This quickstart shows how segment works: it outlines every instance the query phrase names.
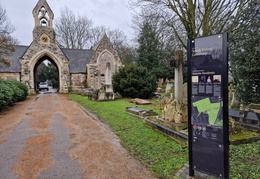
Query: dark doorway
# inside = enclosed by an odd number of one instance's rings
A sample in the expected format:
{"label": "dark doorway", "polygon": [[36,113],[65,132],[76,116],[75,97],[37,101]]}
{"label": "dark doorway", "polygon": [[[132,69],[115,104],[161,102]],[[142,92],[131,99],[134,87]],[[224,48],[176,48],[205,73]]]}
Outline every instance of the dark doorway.
{"label": "dark doorway", "polygon": [[39,83],[43,82],[47,82],[51,89],[52,88],[57,90],[58,92],[60,85],[59,87],[60,82],[59,75],[59,71],[57,65],[51,58],[47,56],[44,56],[38,60],[34,68],[34,88],[36,92],[39,91]]}

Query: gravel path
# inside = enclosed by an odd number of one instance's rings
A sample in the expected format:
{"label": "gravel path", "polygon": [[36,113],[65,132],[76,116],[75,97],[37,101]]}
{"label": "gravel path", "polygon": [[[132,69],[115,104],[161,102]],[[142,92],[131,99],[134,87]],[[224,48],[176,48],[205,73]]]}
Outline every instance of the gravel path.
{"label": "gravel path", "polygon": [[99,121],[95,120],[85,113],[79,106],[69,99],[66,94],[48,93],[42,93],[37,96],[31,97],[27,100],[18,104],[7,112],[0,115],[0,179],[14,179],[18,178],[23,179],[53,179],[57,178],[72,179],[129,179],[146,179],[155,178],[137,160],[133,159],[121,145],[116,135],[105,125]]}

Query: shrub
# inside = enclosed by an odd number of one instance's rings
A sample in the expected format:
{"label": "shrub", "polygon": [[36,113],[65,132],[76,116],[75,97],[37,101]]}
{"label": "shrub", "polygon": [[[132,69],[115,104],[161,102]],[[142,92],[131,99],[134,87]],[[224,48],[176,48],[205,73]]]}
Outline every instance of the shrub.
{"label": "shrub", "polygon": [[13,95],[14,97],[14,92],[12,88],[7,84],[3,82],[4,81],[0,79],[0,110],[12,104],[14,100]]}
{"label": "shrub", "polygon": [[0,79],[0,109],[2,109],[13,104],[13,103],[21,101],[26,99],[28,92],[27,86],[22,83],[15,80],[8,80]]}
{"label": "shrub", "polygon": [[117,92],[123,96],[121,97],[142,98],[146,99],[150,97],[151,97],[154,91],[156,90],[157,86],[156,79],[147,69],[143,67],[139,67],[131,64],[124,67],[120,68],[118,72],[116,72],[113,76],[113,87],[115,92]]}
{"label": "shrub", "polygon": [[23,94],[22,94],[23,92],[18,86],[13,83],[13,80],[4,80],[3,83],[4,83],[10,87],[13,91],[14,92],[13,95],[13,102],[17,102],[20,101],[21,98]]}
{"label": "shrub", "polygon": [[28,89],[26,85],[16,80],[10,80],[13,84],[17,86],[21,91],[22,89],[22,92],[18,100],[18,101],[22,101],[26,99],[28,95]]}

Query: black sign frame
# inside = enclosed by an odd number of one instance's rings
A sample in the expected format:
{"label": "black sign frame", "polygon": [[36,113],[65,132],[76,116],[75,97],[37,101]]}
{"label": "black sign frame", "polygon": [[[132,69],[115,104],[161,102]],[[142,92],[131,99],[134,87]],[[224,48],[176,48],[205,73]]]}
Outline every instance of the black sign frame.
{"label": "black sign frame", "polygon": [[[229,138],[228,105],[228,34],[226,31],[225,33],[194,39],[189,39],[187,44],[188,48],[187,54],[188,64],[188,102],[189,124],[188,128],[189,130],[189,175],[194,177],[194,172],[195,170],[210,174],[211,175],[227,179],[229,178]],[[191,62],[196,58],[205,57],[207,49],[211,50],[215,47],[211,47],[213,38],[221,38],[221,48],[222,52],[221,61],[221,73],[213,76],[220,76],[221,81],[217,85],[221,84],[220,89],[221,99],[219,103],[221,111],[220,109],[217,115],[221,115],[223,125],[219,128],[223,135],[217,134],[220,139],[220,143],[219,146],[222,146],[221,152],[219,154],[221,158],[220,162],[216,164],[219,167],[215,170],[221,170],[218,175],[209,168],[209,170],[207,167],[195,168],[194,164],[199,162],[203,163],[205,160],[205,158],[199,161],[198,157],[194,159],[194,155],[198,149],[195,150],[196,146],[194,142],[194,137],[196,138],[194,131],[194,126],[196,126],[192,124],[192,111],[194,114],[194,106],[192,102],[192,97],[196,96],[201,97],[208,98],[208,96],[216,96],[213,89],[212,95],[209,91],[213,88],[209,86],[207,91],[207,87],[203,87],[201,91],[199,89],[194,94],[194,87],[196,91],[196,85],[201,83],[192,83],[195,81],[201,76],[207,77],[212,81],[212,75],[207,76],[202,75],[194,76],[194,63]],[[203,47],[203,50],[199,49],[196,49],[194,45],[197,41],[205,41],[205,49]],[[201,141],[199,142],[205,147],[209,141],[213,139],[210,139]],[[205,95],[202,94],[204,89],[205,89]],[[207,150],[202,148],[202,152]],[[204,84],[208,84],[206,80]],[[199,70],[196,71],[199,72]]]}

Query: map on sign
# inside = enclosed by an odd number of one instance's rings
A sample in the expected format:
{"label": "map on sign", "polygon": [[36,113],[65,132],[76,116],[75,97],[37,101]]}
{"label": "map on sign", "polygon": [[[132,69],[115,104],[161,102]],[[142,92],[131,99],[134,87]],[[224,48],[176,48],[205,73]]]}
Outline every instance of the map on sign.
{"label": "map on sign", "polygon": [[210,98],[204,98],[206,99],[201,99],[197,101],[192,103],[194,108],[196,108],[195,110],[197,111],[193,117],[194,121],[193,120],[193,125],[195,121],[201,123],[199,124],[204,123],[204,125],[208,125],[221,126],[223,125],[223,122],[220,120],[219,119],[220,103],[221,102],[211,101]]}

